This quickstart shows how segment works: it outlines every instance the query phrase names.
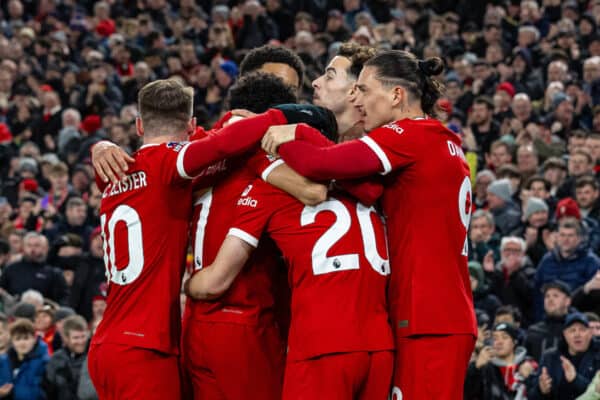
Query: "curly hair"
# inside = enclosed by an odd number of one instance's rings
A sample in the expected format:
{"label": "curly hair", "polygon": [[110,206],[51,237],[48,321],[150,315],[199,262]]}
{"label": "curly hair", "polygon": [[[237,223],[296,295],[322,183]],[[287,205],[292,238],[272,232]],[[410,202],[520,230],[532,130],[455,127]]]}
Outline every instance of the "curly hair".
{"label": "curly hair", "polygon": [[285,84],[282,79],[271,74],[255,71],[243,75],[230,89],[226,101],[227,109],[246,109],[256,113],[260,113],[264,112],[274,105],[290,103],[297,103],[297,98],[293,88]]}
{"label": "curly hair", "polygon": [[266,63],[275,63],[286,64],[296,71],[300,82],[302,82],[305,67],[300,57],[287,48],[268,45],[263,45],[248,52],[240,64],[240,75],[242,76],[250,72],[258,70]]}
{"label": "curly hair", "polygon": [[362,45],[352,42],[346,42],[341,45],[338,50],[337,55],[343,57],[348,58],[352,63],[348,71],[348,74],[351,78],[356,80],[362,69],[364,64],[378,53],[377,49],[373,47]]}

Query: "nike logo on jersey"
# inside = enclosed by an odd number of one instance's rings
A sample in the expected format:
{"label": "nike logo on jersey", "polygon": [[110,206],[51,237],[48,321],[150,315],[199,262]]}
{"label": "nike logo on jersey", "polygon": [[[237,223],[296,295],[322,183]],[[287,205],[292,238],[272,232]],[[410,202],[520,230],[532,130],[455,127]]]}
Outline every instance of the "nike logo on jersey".
{"label": "nike logo on jersey", "polygon": [[384,128],[388,128],[392,130],[396,133],[398,134],[402,134],[404,129],[395,124],[397,123],[391,123],[389,124],[384,125]]}

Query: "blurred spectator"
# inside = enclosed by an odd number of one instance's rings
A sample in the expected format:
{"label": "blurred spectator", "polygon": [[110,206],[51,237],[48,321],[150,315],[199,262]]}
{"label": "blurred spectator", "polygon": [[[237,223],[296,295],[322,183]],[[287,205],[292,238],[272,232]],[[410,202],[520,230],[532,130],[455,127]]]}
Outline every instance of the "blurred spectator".
{"label": "blurred spectator", "polygon": [[474,102],[469,116],[470,124],[470,128],[476,140],[478,146],[482,153],[489,153],[491,144],[499,138],[500,128],[499,124],[493,118],[494,105],[491,99],[487,97],[477,97]]}
{"label": "blurred spectator", "polygon": [[475,261],[484,262],[485,257],[491,252],[494,261],[500,260],[500,237],[495,231],[495,226],[494,217],[489,211],[483,210],[477,210],[472,214],[469,230],[469,258]]}
{"label": "blurred spectator", "polygon": [[55,335],[57,334],[56,330],[56,326],[54,324],[54,320],[55,310],[51,306],[47,305],[39,309],[38,309],[35,316],[34,325],[36,331],[36,335],[40,337],[47,347],[49,356],[53,354],[53,348],[52,344],[54,340]]}
{"label": "blurred spectator", "polygon": [[571,292],[569,286],[563,282],[559,281],[554,281],[544,285],[542,291],[544,298],[543,302],[544,310],[544,319],[530,326],[528,330],[525,344],[528,352],[534,359],[539,360],[543,352],[557,345],[562,333],[562,327],[571,303]]}
{"label": "blurred spectator", "polygon": [[46,264],[48,252],[48,240],[43,236],[37,233],[31,232],[25,235],[23,247],[24,253],[23,260],[9,265],[5,269],[3,273],[0,277],[0,286],[12,295],[19,295],[28,289],[33,288],[39,291],[43,296],[61,304],[67,304],[69,292],[62,273],[56,268]]}
{"label": "blurred spectator", "polygon": [[491,183],[487,189],[487,200],[489,209],[494,216],[497,231],[502,235],[506,235],[518,228],[520,221],[520,213],[516,205],[512,199],[512,189],[510,179],[500,179]]}
{"label": "blurred spectator", "polygon": [[41,386],[42,379],[49,358],[47,346],[40,338],[36,337],[33,323],[24,319],[19,319],[11,324],[9,329],[10,333],[10,339],[12,345],[7,354],[0,357],[0,391],[0,395],[6,396],[9,392],[14,400],[41,400],[45,399],[45,395]]}
{"label": "blurred spectator", "polygon": [[10,343],[9,325],[7,316],[0,312],[0,357],[4,356],[8,351]]}
{"label": "blurred spectator", "polygon": [[488,207],[487,198],[487,190],[489,186],[496,178],[493,172],[487,169],[481,170],[476,176],[474,188],[474,205],[476,209],[486,208]]}
{"label": "blurred spectator", "polygon": [[577,289],[582,286],[592,278],[600,268],[600,259],[585,245],[583,235],[584,235],[583,228],[580,222],[573,218],[563,218],[559,223],[556,248],[545,255],[539,263],[535,278],[535,288],[537,292],[535,298],[535,316],[538,321],[542,315],[542,308],[543,300],[539,291],[544,284],[556,280],[560,280],[566,283],[571,288]]}
{"label": "blurred spectator", "polygon": [[76,263],[74,263],[74,272],[73,283],[71,287],[71,299],[70,304],[76,310],[78,314],[83,316],[86,320],[91,321],[93,316],[93,302],[95,297],[101,294],[101,285],[106,281],[105,272],[105,267],[103,257],[103,241],[100,229],[98,226],[90,235],[90,249],[88,254],[85,254],[78,258]]}
{"label": "blurred spectator", "polygon": [[491,170],[496,171],[503,165],[511,164],[513,161],[512,154],[512,150],[509,144],[501,140],[496,140],[491,144],[489,153],[490,154],[486,153],[486,161],[487,165]]}
{"label": "blurred spectator", "polygon": [[591,176],[581,176],[575,183],[575,198],[579,207],[582,216],[592,218],[597,221],[600,221],[600,204],[598,204],[599,190],[598,180]]}
{"label": "blurred spectator", "polygon": [[561,199],[567,197],[575,197],[575,184],[578,178],[585,176],[592,176],[594,167],[592,159],[588,152],[580,149],[572,152],[569,157],[568,164],[568,172],[569,176],[560,187],[556,194],[557,198]]}
{"label": "blurred spectator", "polygon": [[67,200],[65,208],[65,218],[57,223],[52,229],[45,232],[46,235],[52,243],[60,237],[67,234],[75,235],[83,240],[82,248],[85,250],[89,248],[89,237],[93,229],[92,227],[86,224],[88,214],[87,205],[81,197],[72,197]]}
{"label": "blurred spectator", "polygon": [[597,338],[600,337],[600,317],[595,313],[591,312],[587,312],[583,314],[588,318],[590,328],[592,332],[593,337]]}
{"label": "blurred spectator", "polygon": [[77,393],[79,388],[81,372],[86,358],[89,333],[86,321],[78,315],[74,315],[65,319],[63,325],[63,330],[65,343],[65,347],[59,350],[50,358],[45,373],[43,386],[48,400],[56,399],[65,400],[74,400],[78,399]]}
{"label": "blurred spectator", "polygon": [[468,264],[471,286],[475,308],[485,311],[490,316],[494,316],[497,309],[501,304],[497,297],[489,292],[486,282],[483,269],[481,263],[474,261],[470,261]]}
{"label": "blurred spectator", "polygon": [[494,267],[493,265],[485,267],[488,276],[490,281],[491,290],[500,300],[502,304],[514,306],[519,309],[528,323],[532,320],[533,278],[535,275],[535,269],[525,254],[525,241],[519,237],[503,237],[500,249],[501,255],[501,259]]}
{"label": "blurred spectator", "polygon": [[566,163],[562,159],[554,157],[550,157],[544,162],[542,166],[543,177],[551,184],[551,188],[550,192],[553,196],[557,196],[558,190],[562,186],[565,179],[567,175],[567,168]]}
{"label": "blurred spectator", "polygon": [[552,238],[552,230],[550,224],[550,215],[549,208],[546,202],[540,198],[534,196],[536,194],[545,195],[544,189],[538,188],[537,181],[530,185],[535,189],[530,192],[532,197],[527,197],[523,207],[524,211],[523,215],[524,223],[521,230],[517,230],[516,233],[525,238],[527,250],[527,255],[530,259],[533,265],[537,265],[546,252],[553,247]]}
{"label": "blurred spectator", "polygon": [[592,311],[599,315],[600,315],[600,270],[598,270],[589,281],[588,281],[581,287],[576,290],[573,294],[573,304],[579,311]]}
{"label": "blurred spectator", "polygon": [[41,310],[44,306],[44,298],[40,292],[33,289],[29,289],[21,294],[21,302],[27,303],[33,305],[36,311]]}
{"label": "blurred spectator", "polygon": [[505,323],[500,323],[493,328],[493,344],[482,349],[476,361],[469,364],[465,385],[465,399],[483,399],[498,400],[510,398],[523,398],[526,392],[525,381],[535,371],[536,363],[526,358],[526,349],[518,346],[518,330],[512,325]]}
{"label": "blurred spectator", "polygon": [[521,325],[522,321],[522,317],[521,313],[518,308],[510,305],[503,305],[497,309],[493,324],[494,326],[501,323],[511,324],[518,332],[517,339],[522,346],[525,342],[526,336],[526,332]]}
{"label": "blurred spectator", "polygon": [[540,362],[540,373],[531,380],[527,397],[534,400],[547,398],[556,399],[574,399],[585,391],[600,367],[600,341],[594,340],[592,334],[587,317],[580,313],[574,313],[567,316],[563,328],[563,334],[557,348],[544,353]]}

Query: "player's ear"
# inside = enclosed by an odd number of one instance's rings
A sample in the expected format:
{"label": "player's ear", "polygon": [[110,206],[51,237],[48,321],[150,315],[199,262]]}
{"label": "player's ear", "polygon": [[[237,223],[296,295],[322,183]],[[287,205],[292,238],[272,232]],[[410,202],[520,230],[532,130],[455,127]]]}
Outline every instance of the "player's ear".
{"label": "player's ear", "polygon": [[405,89],[401,86],[394,86],[392,89],[391,93],[392,101],[392,106],[395,107],[401,106],[406,103],[407,97],[407,93]]}
{"label": "player's ear", "polygon": [[138,136],[143,137],[144,133],[143,124],[141,119],[138,115],[138,117],[136,117],[136,132]]}
{"label": "player's ear", "polygon": [[196,117],[192,117],[189,121],[188,123],[188,127],[187,132],[186,131],[187,136],[193,135],[195,133],[197,125],[197,122]]}

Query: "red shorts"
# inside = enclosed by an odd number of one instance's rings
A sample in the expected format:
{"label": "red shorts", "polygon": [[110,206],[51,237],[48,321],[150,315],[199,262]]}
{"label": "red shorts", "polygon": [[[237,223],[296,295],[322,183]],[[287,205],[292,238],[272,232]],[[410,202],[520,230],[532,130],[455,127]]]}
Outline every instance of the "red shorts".
{"label": "red shorts", "polygon": [[425,335],[417,336],[396,338],[396,352],[395,367],[391,400],[462,400],[467,367],[475,344],[475,338],[470,335]]}
{"label": "red shorts", "polygon": [[158,400],[167,399],[181,399],[180,387],[179,364],[178,357],[149,349],[137,348],[124,345],[108,343],[103,343],[90,346],[88,357],[89,373],[98,394],[99,400],[154,399]]}
{"label": "red shorts", "polygon": [[194,321],[190,319],[184,322],[182,346],[184,376],[191,380],[193,399],[204,400],[233,400],[251,398],[270,400],[280,400],[282,388],[285,362],[285,351],[277,325],[273,323],[257,326],[227,323]]}
{"label": "red shorts", "polygon": [[288,362],[286,366],[283,395],[283,400],[319,400],[323,399],[332,400],[346,400],[350,399],[361,400],[387,400],[390,390],[394,356],[392,351],[379,351],[377,352],[359,352],[343,353],[323,356],[319,358],[302,361]]}

